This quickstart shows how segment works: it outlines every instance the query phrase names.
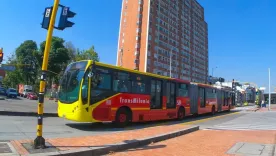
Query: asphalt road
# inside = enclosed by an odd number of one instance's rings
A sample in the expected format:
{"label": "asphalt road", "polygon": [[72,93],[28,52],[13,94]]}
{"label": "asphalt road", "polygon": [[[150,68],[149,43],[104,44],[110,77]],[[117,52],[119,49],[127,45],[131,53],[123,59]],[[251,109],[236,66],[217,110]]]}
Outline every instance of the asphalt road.
{"label": "asphalt road", "polygon": [[[48,117],[44,118],[43,127],[43,134],[45,138],[72,137],[76,136],[99,135],[107,133],[111,133],[120,131],[124,131],[143,128],[156,126],[162,124],[176,124],[195,125],[199,125],[201,129],[269,129],[276,130],[276,112],[247,112],[244,110],[252,107],[248,107],[246,108],[239,108],[235,111],[224,113],[219,113],[214,116],[209,115],[205,115],[197,117],[189,117],[183,121],[165,121],[133,124],[125,128],[114,128],[114,125],[110,123],[99,124],[85,123],[78,123],[60,118],[56,117]],[[36,136],[36,129],[37,119],[36,117],[16,116],[0,116],[0,140],[27,139],[34,139]],[[25,99],[17,100],[10,100],[0,101],[0,109],[25,110],[27,111],[31,109],[36,111],[37,107],[37,101],[33,101]],[[45,103],[45,111],[56,111],[56,105],[53,101],[49,101]]]}
{"label": "asphalt road", "polygon": [[[204,119],[209,119],[213,117],[210,115],[201,116],[196,118],[189,118],[181,122],[177,121],[166,121],[143,123],[138,123],[132,124],[125,128],[114,128],[114,124],[110,123],[97,124],[91,123],[78,123],[64,119],[56,117],[50,117],[44,118],[43,125],[44,130],[43,134],[45,138],[73,137],[77,136],[98,135],[108,133],[138,129],[149,127],[157,126],[163,124],[176,124],[189,122],[193,122]],[[37,117],[30,117],[8,116],[0,116],[0,140],[24,139],[32,139],[36,137],[36,131]],[[218,115],[222,115],[226,113],[222,113]]]}
{"label": "asphalt road", "polygon": [[[5,111],[22,112],[37,112],[37,107],[38,101],[36,100],[31,100],[24,98],[18,97],[20,98],[15,99],[13,98],[2,100],[0,100],[0,111]],[[57,111],[57,104],[53,101],[52,101],[45,99],[44,110],[45,113],[56,113]]]}
{"label": "asphalt road", "polygon": [[[247,115],[247,113],[220,113],[216,116],[206,115],[194,118],[190,117],[183,121],[166,121],[143,123],[139,123],[133,124],[125,128],[114,128],[114,125],[110,123],[97,124],[87,123],[78,123],[55,117],[50,117],[44,118],[43,127],[43,134],[45,138],[53,138],[66,137],[99,135],[101,134],[117,132],[144,128],[149,127],[157,126],[161,124],[181,124],[196,125],[203,126],[200,128],[211,128],[226,122],[237,121],[242,117]],[[33,117],[6,116],[5,116],[0,116],[0,140],[26,139],[32,139],[36,137],[36,130],[37,118]],[[254,114],[259,115],[259,112]]]}

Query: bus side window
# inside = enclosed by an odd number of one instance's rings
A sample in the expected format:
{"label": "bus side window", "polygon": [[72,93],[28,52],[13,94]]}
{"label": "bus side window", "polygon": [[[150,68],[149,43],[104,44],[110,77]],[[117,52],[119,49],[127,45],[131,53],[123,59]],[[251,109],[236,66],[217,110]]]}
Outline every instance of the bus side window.
{"label": "bus side window", "polygon": [[132,81],[132,93],[136,94],[134,93],[139,94],[145,94],[146,93],[146,89],[144,88],[146,87],[145,84],[145,83],[137,81]]}
{"label": "bus side window", "polygon": [[113,91],[118,92],[129,92],[131,88],[131,82],[129,78],[129,74],[120,72],[116,72],[114,73],[113,84]]}
{"label": "bus side window", "polygon": [[135,94],[144,94],[148,93],[146,91],[146,80],[144,76],[133,74],[132,76],[131,74],[131,79],[132,83],[131,90],[132,88],[131,92]]}
{"label": "bus side window", "polygon": [[188,91],[187,84],[179,84],[178,92],[178,96],[183,97],[188,97]]}
{"label": "bus side window", "polygon": [[88,99],[88,72],[85,73],[87,74],[85,74],[83,83],[81,93],[82,91],[82,96],[83,104],[86,104]]}

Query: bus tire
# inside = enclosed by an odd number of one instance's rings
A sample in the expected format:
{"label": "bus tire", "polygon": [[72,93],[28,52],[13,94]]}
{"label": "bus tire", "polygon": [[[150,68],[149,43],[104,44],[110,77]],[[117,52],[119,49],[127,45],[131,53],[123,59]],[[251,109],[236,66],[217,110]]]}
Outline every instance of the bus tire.
{"label": "bus tire", "polygon": [[215,106],[213,106],[212,109],[211,113],[213,114],[211,115],[215,115]]}
{"label": "bus tire", "polygon": [[116,127],[120,128],[124,127],[128,125],[131,119],[130,115],[131,113],[130,111],[125,108],[121,108],[117,111],[116,115],[115,122]]}
{"label": "bus tire", "polygon": [[181,121],[182,120],[185,118],[185,109],[182,107],[180,107],[177,114],[177,119]]}

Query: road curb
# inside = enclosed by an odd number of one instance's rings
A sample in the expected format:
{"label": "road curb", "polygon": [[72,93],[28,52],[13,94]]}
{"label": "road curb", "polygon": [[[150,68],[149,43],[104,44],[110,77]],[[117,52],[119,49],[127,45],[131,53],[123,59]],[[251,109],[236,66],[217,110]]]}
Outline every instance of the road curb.
{"label": "road curb", "polygon": [[256,112],[262,108],[258,108],[253,111]]}
{"label": "road curb", "polygon": [[255,112],[261,109],[259,108],[253,108],[255,109],[250,109],[245,111],[251,112]]}
{"label": "road curb", "polygon": [[101,155],[105,155],[114,152],[123,151],[129,149],[136,148],[142,146],[148,145],[152,143],[158,142],[173,138],[180,136],[197,131],[198,129],[199,131],[199,126],[195,126],[191,127],[164,134],[146,138],[121,142],[119,143],[95,147],[88,147],[71,150],[65,151],[54,152],[48,153],[30,154],[30,156],[46,156],[44,155],[51,156],[63,155],[70,156],[84,156],[88,155],[92,156]]}
{"label": "road curb", "polygon": [[[35,117],[37,116],[37,112],[23,112],[7,111],[0,111],[0,115],[5,116],[35,116]],[[46,117],[58,117],[58,114],[56,113],[44,113],[43,116]]]}

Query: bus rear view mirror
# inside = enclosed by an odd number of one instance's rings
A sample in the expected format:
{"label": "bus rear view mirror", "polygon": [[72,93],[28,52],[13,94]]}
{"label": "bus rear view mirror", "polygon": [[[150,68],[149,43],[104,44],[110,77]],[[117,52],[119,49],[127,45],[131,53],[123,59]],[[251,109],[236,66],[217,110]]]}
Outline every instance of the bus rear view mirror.
{"label": "bus rear view mirror", "polygon": [[91,70],[88,74],[89,79],[90,78],[93,77],[93,72]]}

